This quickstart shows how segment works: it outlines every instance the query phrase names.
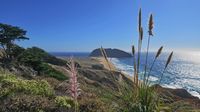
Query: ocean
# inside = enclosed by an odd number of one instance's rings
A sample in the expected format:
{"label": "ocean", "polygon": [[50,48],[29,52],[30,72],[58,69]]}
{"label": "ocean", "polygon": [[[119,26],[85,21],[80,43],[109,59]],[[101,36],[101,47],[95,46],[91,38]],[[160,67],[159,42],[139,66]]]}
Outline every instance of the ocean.
{"label": "ocean", "polygon": [[[163,76],[161,83],[162,86],[170,88],[183,88],[185,89],[194,96],[196,96],[200,98],[200,52],[180,52],[178,53],[174,53],[172,60]],[[150,80],[152,84],[158,83],[158,81],[163,70],[169,53],[162,53],[161,55],[155,63],[152,71],[150,74]],[[110,58],[110,61],[116,66],[118,70],[122,71],[132,76],[134,71],[133,68],[133,58]],[[71,52],[69,53],[50,53],[55,56],[62,57],[70,57],[68,56],[79,57],[83,58],[89,56],[89,53],[84,52],[84,53],[78,52],[75,53]],[[149,59],[148,63],[148,67],[151,65],[155,55],[156,54],[153,52],[149,53],[149,54],[148,60]],[[144,71],[145,55],[145,53],[142,53],[140,71]],[[142,74],[139,77],[141,80],[143,75]]]}
{"label": "ocean", "polygon": [[50,54],[55,56],[58,57],[77,57],[81,58],[88,57],[90,53],[88,52],[50,52]]}

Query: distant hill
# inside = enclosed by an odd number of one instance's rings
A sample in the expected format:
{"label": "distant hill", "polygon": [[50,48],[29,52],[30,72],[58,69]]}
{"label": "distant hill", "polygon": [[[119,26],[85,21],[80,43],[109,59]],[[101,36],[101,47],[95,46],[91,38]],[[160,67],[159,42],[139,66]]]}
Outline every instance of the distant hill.
{"label": "distant hill", "polygon": [[[109,48],[105,49],[106,52],[108,57],[115,58],[121,58],[132,57],[132,55],[131,54],[121,50],[117,49],[114,49]],[[89,56],[92,57],[98,57],[102,56],[100,49],[100,48],[93,50],[90,54]]]}

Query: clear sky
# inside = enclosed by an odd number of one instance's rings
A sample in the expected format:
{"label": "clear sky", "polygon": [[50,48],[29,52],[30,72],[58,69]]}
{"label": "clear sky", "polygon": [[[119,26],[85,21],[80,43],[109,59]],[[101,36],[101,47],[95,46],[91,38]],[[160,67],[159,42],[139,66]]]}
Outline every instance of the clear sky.
{"label": "clear sky", "polygon": [[[147,27],[148,20],[150,12],[154,14],[155,27],[154,32],[155,36],[152,38],[151,45],[151,49],[156,49],[162,45],[168,50],[200,50],[200,0],[0,0],[1,5],[0,12],[0,22],[13,25],[18,26],[28,31],[27,34],[30,40],[21,42],[19,44],[25,47],[38,46],[48,51],[90,51],[102,45],[104,47],[119,48],[130,52],[131,45],[137,43],[138,36],[137,29],[137,17],[139,8],[142,7],[143,27]],[[147,28],[145,31],[145,39],[144,43],[146,43],[147,37]]]}

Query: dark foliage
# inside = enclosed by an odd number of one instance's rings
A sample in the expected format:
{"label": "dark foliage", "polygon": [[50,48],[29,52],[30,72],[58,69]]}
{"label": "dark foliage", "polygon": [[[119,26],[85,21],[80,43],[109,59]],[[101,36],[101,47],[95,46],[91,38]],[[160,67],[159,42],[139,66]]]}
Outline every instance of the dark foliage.
{"label": "dark foliage", "polygon": [[25,40],[30,39],[25,36],[26,35],[26,31],[18,27],[5,24],[0,23],[0,43],[1,47],[3,50],[4,54],[4,58],[7,60],[12,60],[11,50],[14,46],[15,47],[14,41],[15,42],[16,40],[20,41],[21,40]]}
{"label": "dark foliage", "polygon": [[66,65],[67,62],[63,60],[57,58],[44,51],[44,50],[37,47],[33,47],[31,48],[27,48],[18,58],[19,61],[23,63],[29,63],[33,61],[35,62],[36,61],[44,62],[56,65],[60,65],[62,66]]}
{"label": "dark foliage", "polygon": [[62,73],[58,71],[57,71],[54,69],[49,65],[47,63],[58,65],[63,65],[65,64],[66,66],[66,62],[60,59],[58,59],[55,57],[48,54],[48,53],[41,49],[36,47],[31,47],[33,48],[28,48],[17,57],[17,62],[33,68],[34,70],[38,71],[39,76],[40,75],[44,75],[53,77],[59,80],[65,80],[67,77]]}

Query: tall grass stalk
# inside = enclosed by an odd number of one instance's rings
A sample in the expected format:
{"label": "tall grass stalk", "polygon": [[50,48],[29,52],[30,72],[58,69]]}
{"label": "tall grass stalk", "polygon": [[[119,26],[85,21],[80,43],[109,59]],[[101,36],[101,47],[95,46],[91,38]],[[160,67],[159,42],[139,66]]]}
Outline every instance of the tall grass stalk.
{"label": "tall grass stalk", "polygon": [[107,54],[104,48],[101,46],[100,50],[102,55],[104,58],[108,66],[110,71],[112,71],[112,69],[109,61],[108,58]]}
{"label": "tall grass stalk", "polygon": [[[137,64],[137,72],[136,76],[137,78],[140,71],[140,60],[141,50],[142,44],[143,34],[142,21],[142,14],[141,7],[139,11],[138,25],[139,36],[138,41],[138,51]],[[138,84],[138,77],[136,80],[137,85],[136,83],[137,86]]]}
{"label": "tall grass stalk", "polygon": [[[108,59],[108,58],[107,54],[105,50],[101,45],[100,51],[102,55],[106,62],[106,63],[108,66],[111,73],[111,75],[114,81],[118,82],[114,76],[114,74],[112,68]],[[116,84],[118,90],[120,95],[122,94],[121,90],[118,84]],[[121,75],[122,74],[118,74],[120,75],[119,77],[120,80]],[[120,81],[119,79],[119,83],[122,83],[120,82],[121,80]]]}
{"label": "tall grass stalk", "polygon": [[148,23],[149,29],[148,34],[149,32],[149,34],[147,46],[146,56],[145,63],[145,67],[144,80],[143,79],[144,83],[146,79],[146,75],[148,63],[148,57],[149,51],[150,41],[150,37],[153,36],[153,31],[152,33],[153,25],[153,16],[151,13],[149,20],[149,25]]}
{"label": "tall grass stalk", "polygon": [[171,52],[169,56],[165,65],[165,67],[162,73],[158,84],[160,84],[162,80],[163,76],[163,75],[165,72],[168,66],[171,61],[173,54],[173,52]]}
{"label": "tall grass stalk", "polygon": [[161,46],[158,50],[152,64],[151,65],[150,69],[147,75],[146,84],[148,84],[149,78],[150,75],[156,61],[162,52],[163,46]]}
{"label": "tall grass stalk", "polygon": [[134,72],[133,76],[134,80],[134,85],[137,83],[139,82],[136,82],[136,79],[138,79],[137,74],[137,68],[135,56],[135,48],[133,44],[132,49],[133,60],[134,66]]}

